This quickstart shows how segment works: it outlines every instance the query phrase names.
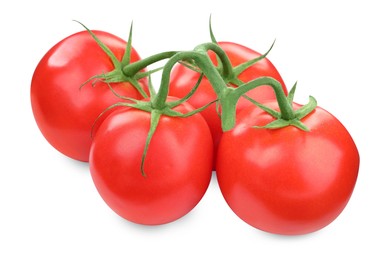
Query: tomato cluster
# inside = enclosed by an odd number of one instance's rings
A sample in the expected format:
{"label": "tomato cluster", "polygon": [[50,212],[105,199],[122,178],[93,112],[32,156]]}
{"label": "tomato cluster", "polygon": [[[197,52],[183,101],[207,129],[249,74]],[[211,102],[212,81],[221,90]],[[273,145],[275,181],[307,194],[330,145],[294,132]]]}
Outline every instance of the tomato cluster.
{"label": "tomato cluster", "polygon": [[[100,195],[113,211],[131,222],[148,225],[157,225],[171,222],[185,215],[195,207],[205,194],[214,169],[222,195],[234,213],[248,224],[261,230],[277,234],[294,235],[314,232],[329,224],[343,211],[354,189],[359,169],[359,155],[356,145],[346,128],[331,114],[318,106],[313,96],[305,106],[292,101],[296,86],[288,91],[279,72],[266,56],[269,51],[262,55],[238,43],[216,41],[210,27],[211,42],[199,45],[190,51],[164,52],[141,59],[131,44],[131,32],[127,42],[107,32],[89,30],[84,26],[85,30],[65,38],[50,49],[37,65],[31,82],[31,105],[36,122],[43,135],[52,146],[65,155],[77,160],[89,162],[92,179]],[[150,78],[153,72],[162,69],[161,82],[157,92],[153,87]],[[161,68],[148,70],[148,66],[165,59],[167,63]]]}

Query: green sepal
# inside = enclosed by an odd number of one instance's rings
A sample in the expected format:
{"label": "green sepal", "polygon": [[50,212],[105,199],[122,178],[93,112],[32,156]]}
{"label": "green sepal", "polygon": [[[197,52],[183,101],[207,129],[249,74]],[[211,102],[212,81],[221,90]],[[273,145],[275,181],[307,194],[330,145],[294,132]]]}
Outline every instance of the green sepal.
{"label": "green sepal", "polygon": [[130,28],[130,30],[128,40],[126,46],[125,52],[121,62],[122,66],[122,67],[128,65],[130,62],[131,53],[132,49],[132,35],[133,27],[133,23],[132,21]]}
{"label": "green sepal", "polygon": [[181,99],[169,102],[167,102],[167,106],[170,108],[173,108],[184,102],[188,101],[189,98],[191,98],[198,88],[204,76],[203,72],[198,79],[195,85],[192,89],[187,95],[182,98]]}
{"label": "green sepal", "polygon": [[295,120],[291,120],[290,125],[307,132],[311,131],[310,130],[310,129],[298,119],[293,119]]}
{"label": "green sepal", "polygon": [[128,106],[133,108],[147,112],[152,112],[154,110],[151,105],[151,102],[149,101],[138,101],[135,103],[128,104]]}
{"label": "green sepal", "polygon": [[153,84],[151,75],[149,75],[148,80],[148,87],[150,94],[150,98],[152,99],[156,96],[156,92],[154,87]]}
{"label": "green sepal", "polygon": [[93,32],[82,23],[76,20],[73,20],[78,23],[87,30],[87,31],[93,38],[99,46],[109,57],[114,65],[115,69],[119,69],[123,66],[121,66],[121,62],[117,59],[113,52],[99,39]]}
{"label": "green sepal", "polygon": [[148,77],[157,72],[162,70],[163,68],[164,67],[161,67],[147,71],[142,71],[138,72],[134,75],[134,79],[136,80],[140,80],[140,79]]}
{"label": "green sepal", "polygon": [[210,13],[209,22],[209,30],[210,38],[212,42],[217,44],[217,41],[213,32],[212,28],[211,17],[212,17]]}
{"label": "green sepal", "polygon": [[248,61],[241,64],[233,68],[234,76],[237,77],[245,70],[252,66],[257,62],[267,57],[267,56],[270,52],[272,49],[274,45],[276,40],[275,39],[271,46],[267,51],[265,54],[261,55],[260,56]]}
{"label": "green sepal", "polygon": [[189,117],[201,112],[206,109],[211,105],[217,101],[218,100],[214,100],[201,107],[193,110],[187,113],[182,113],[169,108],[170,107],[167,107],[162,110],[162,114],[172,117],[179,117],[184,118]]}
{"label": "green sepal", "polygon": [[[254,128],[277,129],[289,126],[293,126],[304,131],[311,131],[308,127],[300,121],[312,112],[314,111],[317,106],[317,102],[315,98],[309,95],[309,102],[296,110],[293,109],[293,100],[296,88],[297,83],[295,83],[289,93],[287,97],[280,95],[277,100],[279,108],[284,107],[291,111],[288,116],[282,112],[284,111],[279,112],[264,105],[260,103],[245,95],[244,97],[276,119],[264,126],[254,126]],[[281,91],[281,87],[280,85],[274,86],[278,91],[279,92]],[[284,110],[287,111],[287,109]]]}
{"label": "green sepal", "polygon": [[276,129],[278,129],[283,128],[289,126],[294,126],[304,131],[308,132],[309,130],[310,129],[299,120],[297,119],[287,120],[281,119],[277,119],[264,126],[254,126],[254,128]]}
{"label": "green sepal", "polygon": [[89,81],[94,78],[99,79],[103,79],[103,83],[104,82],[108,84],[111,83],[115,83],[128,82],[145,98],[149,97],[148,96],[145,92],[143,88],[138,81],[138,79],[134,77],[127,77],[126,75],[117,73],[117,69],[113,71],[94,76],[87,81],[86,83]]}
{"label": "green sepal", "polygon": [[112,87],[110,83],[106,83],[108,87],[109,87],[111,92],[117,97],[124,100],[130,101],[136,103],[134,102],[138,102],[138,100],[133,98],[121,95],[115,91]]}
{"label": "green sepal", "polygon": [[309,96],[309,102],[297,110],[295,111],[295,115],[298,119],[302,119],[312,112],[317,106],[317,102],[315,98],[311,96]]}
{"label": "green sepal", "polygon": [[290,125],[290,122],[287,120],[281,119],[277,119],[273,121],[264,126],[253,126],[254,128],[258,128],[275,129],[282,128]]}
{"label": "green sepal", "polygon": [[[209,31],[211,42],[218,45],[218,43],[212,29],[211,17],[211,13],[209,19]],[[217,55],[216,54],[217,61],[217,65],[216,67],[219,72],[222,72],[222,62],[219,56]]]}
{"label": "green sepal", "polygon": [[281,113],[275,110],[260,103],[246,95],[242,96],[245,98],[269,114],[273,117],[276,118],[281,118]]}
{"label": "green sepal", "polygon": [[216,105],[215,109],[217,114],[220,119],[222,119],[222,114],[220,101],[218,100],[216,100]]}
{"label": "green sepal", "polygon": [[117,107],[121,107],[119,106],[126,107],[131,107],[131,104],[126,102],[119,102],[110,106],[105,109],[97,116],[92,124],[90,134],[91,139],[93,137],[93,133],[96,126],[96,124],[103,115],[109,111]]}
{"label": "green sepal", "polygon": [[145,178],[146,176],[146,175],[144,167],[145,161],[147,154],[148,149],[153,136],[157,128],[159,121],[161,117],[161,111],[154,109],[151,111],[150,126],[147,136],[145,145],[142,156],[141,163],[141,173]]}
{"label": "green sepal", "polygon": [[293,101],[294,97],[297,84],[297,82],[295,82],[295,83],[291,89],[288,94],[287,99],[291,106],[293,103]]}

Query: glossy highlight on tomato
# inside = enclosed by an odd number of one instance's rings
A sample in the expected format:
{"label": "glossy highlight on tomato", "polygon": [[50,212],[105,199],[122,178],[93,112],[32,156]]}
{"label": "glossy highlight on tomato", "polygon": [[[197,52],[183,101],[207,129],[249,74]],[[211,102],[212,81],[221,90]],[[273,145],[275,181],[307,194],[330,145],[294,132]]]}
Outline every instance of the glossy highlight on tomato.
{"label": "glossy highlight on tomato", "polygon": [[[183,97],[193,88],[199,78],[199,73],[180,64],[178,64],[172,71],[169,93],[170,96]],[[242,72],[238,77],[242,82],[248,82],[254,79],[264,76],[272,77],[281,83],[286,94],[287,90],[281,76],[275,67],[268,58],[264,58]],[[226,53],[230,60],[233,67],[237,66],[243,63],[261,56],[261,54],[244,46],[231,42],[219,42],[218,44]],[[215,153],[218,149],[219,141],[222,135],[221,121],[217,111],[217,106],[214,104],[201,112],[202,115],[206,120],[211,130],[214,142],[214,147]],[[195,94],[187,101],[196,108],[201,107],[218,98],[207,78],[204,78]],[[262,86],[252,90],[247,93],[248,96],[259,102],[275,99],[275,95],[273,89],[268,86]],[[237,113],[247,107],[252,105],[249,101],[241,97],[237,105]],[[216,65],[217,61],[215,53],[208,51],[211,61]]]}
{"label": "glossy highlight on tomato", "polygon": [[[151,113],[133,108],[123,108],[113,112],[104,120],[96,133],[91,149],[90,160],[90,169],[93,181],[100,195],[110,208],[120,216],[134,223],[148,225],[156,225],[168,223],[183,217],[195,207],[204,195],[210,182],[212,171],[212,159],[213,151],[212,138],[207,124],[201,115],[197,114],[186,118],[172,117],[161,115],[158,125],[149,145],[144,163],[144,177],[141,171],[142,157],[151,121]],[[177,112],[186,113],[194,109],[189,104],[184,103],[174,108]]]}
{"label": "glossy highlight on tomato", "polygon": [[[339,216],[349,201],[357,179],[359,166],[359,154],[356,146],[348,131],[335,117],[325,110],[318,107],[301,121],[311,130],[306,132],[293,126],[289,126],[278,129],[255,128],[252,126],[264,126],[275,119],[256,106],[244,110],[238,115],[237,124],[233,130],[225,133],[221,140],[217,160],[217,177],[219,186],[224,197],[231,209],[245,222],[258,229],[272,233],[287,235],[299,235],[316,231],[326,226]],[[276,103],[270,103],[271,108],[277,107]],[[300,107],[294,103],[295,108]]]}
{"label": "glossy highlight on tomato", "polygon": [[[88,161],[90,148],[92,140],[91,135],[92,126],[95,120],[104,109],[121,100],[113,94],[108,85],[100,80],[92,80],[86,83],[91,77],[112,71],[114,66],[110,58],[100,47],[90,34],[86,30],[74,34],[62,40],[51,48],[40,61],[33,74],[31,85],[31,105],[36,122],[42,134],[52,146],[65,155],[74,159],[82,161]],[[101,31],[92,31],[114,54],[118,60],[122,60],[126,47],[126,42],[118,37],[109,33]],[[129,82],[111,83],[111,87],[120,95],[140,99],[141,95]],[[130,61],[135,62],[141,58],[133,48]],[[145,82],[140,83],[145,87]]]}

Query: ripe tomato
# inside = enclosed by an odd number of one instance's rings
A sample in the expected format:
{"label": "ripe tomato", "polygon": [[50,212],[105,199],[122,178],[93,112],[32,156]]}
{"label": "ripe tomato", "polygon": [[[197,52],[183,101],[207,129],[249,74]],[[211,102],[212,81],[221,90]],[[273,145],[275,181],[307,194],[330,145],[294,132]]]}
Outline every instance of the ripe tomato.
{"label": "ripe tomato", "polygon": [[[40,130],[49,143],[60,152],[74,159],[82,161],[88,161],[90,146],[92,141],[91,137],[91,128],[95,120],[104,109],[119,101],[104,82],[97,82],[92,88],[92,81],[80,88],[92,76],[112,71],[114,66],[108,55],[103,51],[87,31],[83,31],[65,38],[54,46],[46,53],[37,66],[33,75],[31,86],[31,101],[33,113],[37,124]],[[120,61],[125,52],[126,46],[125,41],[111,34],[100,31],[93,32],[114,54]],[[135,98],[141,98],[136,89],[128,83],[110,83],[117,93],[122,95]],[[134,48],[131,53],[131,61],[136,61],[140,59]]]}
{"label": "ripe tomato", "polygon": [[[199,78],[200,74],[182,65],[178,64],[172,71],[169,95],[179,97],[184,97],[195,85]],[[286,94],[287,90],[281,77],[274,65],[266,58],[265,58],[242,72],[238,77],[242,82],[247,82],[259,77],[266,76],[273,77],[281,83]],[[260,56],[260,54],[244,46],[230,42],[218,42],[219,46],[225,51],[231,62],[234,67]],[[219,141],[222,135],[221,122],[215,103],[200,113],[206,120],[210,128],[213,137],[215,154],[217,151]],[[196,108],[201,107],[212,101],[218,99],[212,87],[207,78],[203,78],[198,89],[192,97],[187,101]],[[267,100],[275,98],[274,92],[272,88],[268,86],[264,86],[253,89],[246,94],[260,103]],[[241,98],[237,105],[237,113],[244,108],[252,105],[247,99]],[[214,64],[217,64],[215,53],[209,52],[209,55]]]}
{"label": "ripe tomato", "polygon": [[[144,163],[145,177],[141,171],[141,161],[151,121],[151,113],[131,108],[115,110],[104,120],[94,136],[90,157],[90,170],[95,185],[100,195],[110,208],[120,216],[135,223],[149,225],[156,225],[171,222],[183,216],[193,209],[202,198],[208,187],[212,172],[212,159],[213,151],[212,138],[207,124],[201,115],[197,114],[186,118],[171,117],[162,115],[149,145]],[[182,113],[187,113],[193,109],[189,104],[183,103],[173,109]]]}
{"label": "ripe tomato", "polygon": [[[221,140],[217,161],[217,178],[222,193],[229,206],[242,220],[259,229],[273,233],[289,235],[303,234],[319,230],[333,221],[342,211],[347,204],[353,191],[357,179],[359,166],[359,154],[354,142],[347,130],[336,118],[322,108],[318,107],[301,121],[311,130],[306,132],[292,126],[276,129],[255,128],[251,126],[263,126],[274,120],[271,116],[257,107],[251,107],[244,110],[239,114],[235,128],[231,131],[225,132]],[[270,107],[276,108],[274,102]],[[299,106],[294,103],[295,109]]]}

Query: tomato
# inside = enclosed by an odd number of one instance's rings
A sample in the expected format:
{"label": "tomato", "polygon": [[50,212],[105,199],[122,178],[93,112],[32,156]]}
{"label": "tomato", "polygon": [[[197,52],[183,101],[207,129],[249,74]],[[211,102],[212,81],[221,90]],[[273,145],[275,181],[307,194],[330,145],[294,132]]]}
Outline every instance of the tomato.
{"label": "tomato", "polygon": [[[179,97],[184,97],[195,85],[199,78],[200,74],[182,65],[178,64],[172,71],[169,95]],[[238,77],[242,82],[247,82],[259,77],[266,76],[273,77],[281,83],[286,94],[287,90],[279,73],[272,63],[266,57],[242,72]],[[247,61],[251,60],[262,55],[244,46],[230,42],[219,42],[219,46],[225,51],[231,62],[233,67],[237,66]],[[222,135],[221,121],[215,104],[213,104],[200,113],[206,120],[211,130],[214,142],[214,148],[216,154],[219,142]],[[196,108],[202,107],[204,105],[217,99],[217,97],[212,87],[206,77],[201,82],[197,92],[187,101]],[[264,86],[253,89],[246,94],[260,103],[270,99],[274,99],[275,97],[272,87]],[[247,99],[241,98],[237,105],[237,113],[244,108],[252,105]],[[210,59],[216,64],[216,54],[209,52]]]}
{"label": "tomato", "polygon": [[[112,71],[114,66],[110,58],[99,46],[86,30],[72,35],[62,40],[54,46],[46,53],[37,66],[33,75],[31,85],[31,105],[36,122],[43,135],[52,146],[62,153],[74,159],[82,161],[88,161],[91,142],[91,129],[94,122],[101,112],[109,106],[119,101],[106,84],[97,80],[92,88],[92,81],[80,88],[92,76]],[[94,33],[114,54],[120,60],[125,53],[126,42],[118,37],[103,31],[94,31]],[[128,83],[110,83],[114,90],[122,95],[139,99],[140,95],[134,87]],[[133,48],[131,55],[131,61],[136,61],[141,58]]]}
{"label": "tomato", "polygon": [[[227,203],[237,216],[252,226],[261,230],[277,234],[292,235],[304,234],[316,231],[330,224],[344,209],[350,198],[357,180],[359,165],[359,156],[357,148],[351,136],[344,126],[332,115],[324,109],[317,107],[301,121],[311,130],[307,133],[293,126],[289,126],[278,129],[255,128],[251,126],[264,126],[274,120],[269,114],[254,106],[244,110],[237,116],[237,123],[234,129],[223,134],[217,159],[217,178],[220,189]],[[276,108],[275,102],[269,105]],[[295,108],[301,107],[294,103]]]}
{"label": "tomato", "polygon": [[[92,144],[90,158],[90,169],[93,181],[100,195],[110,208],[120,216],[132,222],[147,225],[157,225],[171,222],[183,216],[193,209],[201,199],[206,191],[210,182],[212,171],[212,165],[213,147],[211,134],[206,122],[199,113],[187,118],[171,117],[162,115],[148,147],[144,164],[144,177],[141,171],[141,162],[146,140],[151,123],[151,113],[132,108],[126,108],[112,112],[102,123],[97,131]],[[194,109],[189,104],[183,103],[173,109],[182,113],[186,113]]]}

